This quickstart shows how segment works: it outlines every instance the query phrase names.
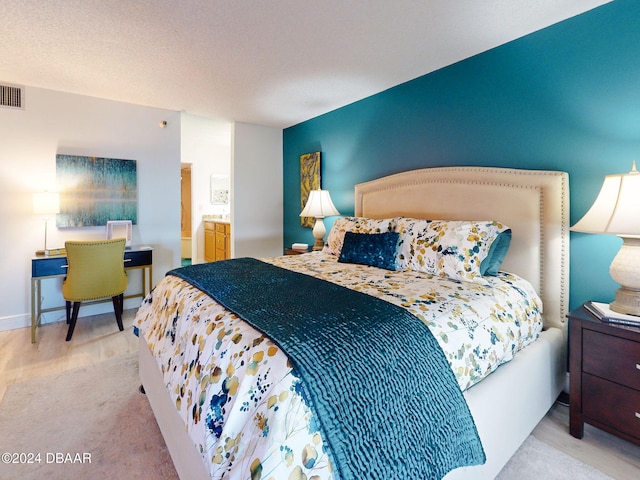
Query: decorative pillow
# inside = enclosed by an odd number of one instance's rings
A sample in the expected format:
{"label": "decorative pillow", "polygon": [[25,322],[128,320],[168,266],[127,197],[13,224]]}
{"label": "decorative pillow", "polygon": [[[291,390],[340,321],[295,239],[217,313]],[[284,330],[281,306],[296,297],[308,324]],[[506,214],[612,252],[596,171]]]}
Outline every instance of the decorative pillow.
{"label": "decorative pillow", "polygon": [[[492,221],[467,221],[419,220],[401,217],[397,222],[397,229],[400,234],[396,266],[396,270],[414,270],[452,279],[486,284],[481,271],[496,274],[510,243],[510,228],[500,223]],[[509,233],[501,239],[492,252],[489,262],[481,268],[483,262],[489,255],[492,246],[503,231]]]}
{"label": "decorative pillow", "polygon": [[496,239],[491,244],[487,257],[481,262],[480,271],[481,275],[496,276],[509,248],[512,235],[511,229],[507,229],[499,233]]}
{"label": "decorative pillow", "polygon": [[323,252],[338,256],[342,249],[344,238],[346,232],[363,233],[383,233],[395,230],[396,222],[396,218],[378,219],[374,219],[363,217],[343,217],[336,220],[331,229],[329,234]]}
{"label": "decorative pillow", "polygon": [[370,234],[363,233],[345,232],[343,244],[338,261],[342,263],[352,263],[373,266],[384,269],[391,270],[395,270],[396,264],[396,253],[398,242],[399,234],[395,232],[376,233]]}

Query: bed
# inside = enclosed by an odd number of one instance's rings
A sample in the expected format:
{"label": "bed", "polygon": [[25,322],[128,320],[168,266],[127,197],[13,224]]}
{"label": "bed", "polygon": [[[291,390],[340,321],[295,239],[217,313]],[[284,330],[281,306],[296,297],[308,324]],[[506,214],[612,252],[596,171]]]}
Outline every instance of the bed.
{"label": "bed", "polygon": [[[440,219],[444,222],[491,221],[510,229],[511,242],[498,274],[489,280],[487,285],[498,292],[504,279],[518,291],[534,291],[525,301],[527,316],[537,311],[539,327],[524,327],[535,341],[510,338],[505,358],[490,361],[488,367],[467,366],[451,363],[486,457],[485,463],[452,469],[444,479],[493,479],[556,400],[566,382],[566,321],[568,289],[568,176],[565,172],[478,167],[450,167],[414,170],[355,185],[355,219],[401,219],[393,222]],[[279,361],[291,367],[286,355],[278,360],[274,354],[282,345],[254,335],[254,343],[264,342],[259,352],[237,347],[247,330],[234,330],[221,322],[231,316],[233,325],[256,331],[198,288],[178,276],[168,275],[143,302],[134,323],[140,339],[140,378],[181,479],[230,478],[339,478],[343,471],[334,467],[326,441],[324,429],[311,429],[315,416],[305,405],[305,394],[295,395],[297,380],[286,373],[274,380]],[[373,296],[393,284],[384,299],[401,305],[412,292],[397,294],[396,286],[412,288],[412,272],[395,272],[335,260],[341,256],[331,251],[332,229],[325,252],[263,260],[266,266],[305,273],[312,271],[320,277]],[[231,385],[232,392],[245,391],[244,403],[227,408],[229,415],[220,415],[220,407],[230,400],[219,392],[206,394],[206,385],[219,380],[240,364],[266,366],[254,385]],[[225,364],[227,372],[203,372],[206,366],[217,366],[217,360],[201,360],[203,335],[193,333],[194,324],[209,321],[209,331],[218,336],[217,349],[224,355],[245,359]],[[243,422],[241,412],[252,408],[247,397],[264,408],[253,413],[251,427],[235,437],[227,435],[225,423]],[[472,296],[486,286],[483,275],[479,286],[446,278],[441,287],[460,291],[453,296]],[[262,437],[286,438],[279,447],[261,445]],[[420,308],[435,308],[431,297],[413,308],[420,316]],[[167,380],[172,370],[181,372],[183,381]],[[365,271],[368,278],[354,280],[354,270]],[[338,282],[336,272],[342,268],[350,270]],[[513,301],[509,298],[497,306],[500,312]],[[442,331],[436,328],[433,336],[442,344]],[[285,441],[298,442],[301,438],[298,452]],[[461,321],[475,322],[466,312]],[[455,352],[444,355],[450,361],[457,356]],[[354,430],[353,425],[345,425],[343,431]],[[290,290],[289,297],[298,296],[296,290]],[[432,296],[441,296],[435,286]],[[513,338],[521,334],[503,333]],[[352,241],[344,235],[341,242]],[[269,390],[279,384],[281,390]],[[208,431],[208,439],[200,438]]]}

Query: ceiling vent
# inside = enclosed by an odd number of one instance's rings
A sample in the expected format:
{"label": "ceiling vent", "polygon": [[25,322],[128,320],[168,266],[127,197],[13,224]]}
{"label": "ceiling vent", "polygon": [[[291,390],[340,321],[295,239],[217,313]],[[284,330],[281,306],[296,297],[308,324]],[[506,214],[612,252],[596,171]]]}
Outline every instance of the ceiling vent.
{"label": "ceiling vent", "polygon": [[0,107],[6,107],[10,108],[23,109],[23,91],[22,87],[8,85],[4,85],[0,84]]}

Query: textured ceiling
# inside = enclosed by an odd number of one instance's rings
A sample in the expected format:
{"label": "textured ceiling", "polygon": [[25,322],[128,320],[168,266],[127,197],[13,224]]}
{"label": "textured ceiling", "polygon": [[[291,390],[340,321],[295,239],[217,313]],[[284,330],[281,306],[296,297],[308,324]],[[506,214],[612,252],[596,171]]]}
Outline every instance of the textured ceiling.
{"label": "textured ceiling", "polygon": [[179,111],[212,118],[282,127],[287,127],[345,105],[512,40],[608,2],[598,0],[272,0],[3,0],[0,10],[0,83],[32,86]]}

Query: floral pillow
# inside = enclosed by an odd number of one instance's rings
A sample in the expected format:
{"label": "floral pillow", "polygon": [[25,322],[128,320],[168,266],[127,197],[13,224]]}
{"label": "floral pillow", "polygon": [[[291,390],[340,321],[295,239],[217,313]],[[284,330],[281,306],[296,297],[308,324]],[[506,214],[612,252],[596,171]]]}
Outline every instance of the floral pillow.
{"label": "floral pillow", "polygon": [[[460,281],[464,281],[487,284],[483,273],[495,274],[507,251],[511,236],[511,230],[506,226],[496,221],[464,221],[420,220],[408,218],[398,218],[396,230],[401,234],[398,244],[396,266],[397,270],[411,270],[423,272]],[[491,251],[490,266],[482,267],[483,262],[488,258]],[[498,248],[490,248],[498,238]]]}
{"label": "floral pillow", "polygon": [[397,218],[375,219],[363,217],[343,217],[336,220],[332,227],[323,250],[325,252],[336,256],[340,255],[343,246],[344,238],[346,232],[363,233],[369,234],[374,233],[382,233],[395,231],[396,223]]}

